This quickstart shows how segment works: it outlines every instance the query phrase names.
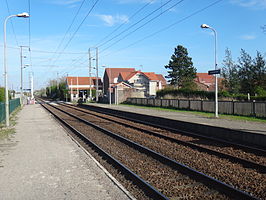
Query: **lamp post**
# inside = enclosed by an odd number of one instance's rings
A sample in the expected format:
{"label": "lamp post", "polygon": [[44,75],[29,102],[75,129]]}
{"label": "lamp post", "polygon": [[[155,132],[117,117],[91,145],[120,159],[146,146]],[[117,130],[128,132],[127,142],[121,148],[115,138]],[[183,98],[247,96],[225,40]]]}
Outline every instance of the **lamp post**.
{"label": "lamp post", "polygon": [[111,68],[108,69],[110,69],[110,73],[109,84],[109,103],[111,106],[112,102],[112,100],[111,93],[112,95],[111,91],[112,87],[111,89],[112,85],[112,82],[111,84],[112,77]]}
{"label": "lamp post", "polygon": [[21,91],[20,98],[21,108],[23,105],[23,68],[27,68],[26,67],[30,65],[24,65],[24,67],[23,66],[23,48],[25,47],[29,47],[27,46],[20,46],[20,58],[21,72],[21,84],[20,89]]}
{"label": "lamp post", "polygon": [[29,14],[25,12],[20,14],[15,15],[11,15],[5,18],[4,25],[3,30],[4,28],[4,59],[3,57],[4,63],[4,68],[5,84],[5,108],[6,118],[5,123],[6,121],[6,126],[9,127],[9,108],[8,85],[7,67],[7,61],[6,56],[7,58],[6,47],[6,26],[8,19],[12,18],[13,17],[19,17],[28,18],[29,16]]}
{"label": "lamp post", "polygon": [[[215,70],[217,70],[217,33],[215,29],[206,24],[202,24],[201,27],[202,28],[210,29],[214,32],[215,40],[214,48],[215,60]],[[220,117],[218,115],[218,81],[217,74],[215,74],[215,116],[216,118]]]}

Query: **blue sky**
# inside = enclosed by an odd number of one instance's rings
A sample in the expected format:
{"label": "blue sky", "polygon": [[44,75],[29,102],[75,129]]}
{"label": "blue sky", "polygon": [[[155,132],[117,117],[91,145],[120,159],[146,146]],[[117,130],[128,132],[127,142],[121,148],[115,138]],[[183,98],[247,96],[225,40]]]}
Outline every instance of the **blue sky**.
{"label": "blue sky", "polygon": [[[66,76],[88,76],[88,48],[99,46],[99,66],[116,67],[132,67],[147,72],[154,72],[168,75],[165,68],[176,46],[181,44],[188,49],[189,54],[198,72],[206,72],[214,68],[214,36],[211,30],[199,28],[201,24],[205,23],[215,28],[218,34],[218,64],[220,68],[227,46],[232,52],[233,57],[236,61],[241,48],[245,49],[250,55],[255,56],[256,51],[260,51],[264,56],[266,52],[266,35],[261,28],[266,22],[266,0],[152,0],[34,0],[0,0],[0,20],[3,24],[5,18],[11,14],[16,14],[30,10],[31,19],[13,18],[7,22],[8,67],[9,87],[18,90],[20,86],[20,56],[18,46],[31,46],[31,51],[23,47],[23,64],[30,65],[23,70],[24,78],[23,83],[27,89],[29,82],[29,73],[34,72],[35,89],[45,87],[50,79]],[[0,54],[3,55],[3,29],[0,33]],[[100,67],[99,71],[101,76],[105,68]],[[3,76],[1,76],[0,86],[3,86]],[[0,73],[3,74],[3,68],[1,64]],[[3,63],[3,56],[0,56],[0,62]],[[93,57],[95,51],[92,51]]]}

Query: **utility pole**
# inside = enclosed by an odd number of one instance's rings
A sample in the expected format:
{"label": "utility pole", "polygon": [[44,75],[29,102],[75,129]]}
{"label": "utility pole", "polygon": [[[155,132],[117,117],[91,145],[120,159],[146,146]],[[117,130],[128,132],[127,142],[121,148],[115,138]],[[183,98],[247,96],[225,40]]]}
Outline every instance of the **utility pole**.
{"label": "utility pole", "polygon": [[[99,88],[99,84],[98,81],[99,83],[98,76],[98,65],[99,61],[98,54],[98,47],[92,47],[94,50],[95,48],[96,56],[96,100],[98,103],[98,99],[99,95],[98,92]],[[90,50],[91,48],[89,48],[89,58],[90,74],[90,78],[91,76],[91,57]],[[91,83],[90,84],[91,86]],[[91,90],[90,91],[91,93]]]}
{"label": "utility pole", "polygon": [[92,83],[91,76],[91,56],[90,47],[89,49],[89,53],[88,51],[89,55],[89,78],[90,90],[90,94],[89,95],[91,101],[92,98],[92,87],[91,89],[92,86],[91,81]]}
{"label": "utility pole", "polygon": [[98,77],[98,47],[96,47],[96,102],[98,102],[98,97],[99,97],[98,93],[99,87],[98,80],[99,82]]}
{"label": "utility pole", "polygon": [[71,92],[70,97],[70,103],[72,101],[73,87],[72,78],[71,81],[71,89],[70,87],[71,91],[70,94]]}
{"label": "utility pole", "polygon": [[30,81],[31,95],[31,101],[34,97],[33,92],[33,85],[34,87],[33,80],[33,72],[30,72]]}
{"label": "utility pole", "polygon": [[22,47],[24,46],[20,46],[20,58],[21,72],[21,84],[20,89],[21,95],[20,93],[20,98],[21,108],[23,105],[23,73],[22,75],[23,71],[23,60],[22,62],[23,57],[22,52]]}
{"label": "utility pole", "polygon": [[77,97],[79,100],[79,92],[78,83],[79,85],[78,80],[78,75],[77,77]]}

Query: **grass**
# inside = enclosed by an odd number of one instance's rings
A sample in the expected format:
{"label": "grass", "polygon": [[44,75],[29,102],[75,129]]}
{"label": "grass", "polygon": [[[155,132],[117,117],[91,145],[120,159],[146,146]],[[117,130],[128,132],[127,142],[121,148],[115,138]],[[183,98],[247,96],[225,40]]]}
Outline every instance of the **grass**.
{"label": "grass", "polygon": [[[197,111],[179,110],[172,108],[166,108],[158,107],[146,106],[127,104],[121,104],[119,105],[124,105],[129,106],[142,108],[149,109],[167,111],[174,112],[178,112],[183,113],[196,115],[209,118],[214,118],[214,113],[203,112]],[[266,123],[266,119],[264,118],[260,118],[245,116],[231,115],[223,114],[219,114],[219,118],[224,119],[232,120],[247,121],[258,122],[262,123]]]}
{"label": "grass", "polygon": [[15,133],[15,129],[14,126],[16,125],[17,117],[17,113],[22,109],[19,107],[13,111],[10,117],[10,127],[5,127],[5,122],[1,123],[0,126],[0,139],[5,139],[9,137],[10,135]]}

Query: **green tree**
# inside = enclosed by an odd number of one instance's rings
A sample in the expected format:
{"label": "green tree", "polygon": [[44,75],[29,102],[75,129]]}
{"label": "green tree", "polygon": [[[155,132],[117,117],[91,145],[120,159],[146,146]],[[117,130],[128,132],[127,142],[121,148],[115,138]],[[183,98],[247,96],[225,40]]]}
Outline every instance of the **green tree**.
{"label": "green tree", "polygon": [[195,84],[193,80],[196,78],[196,69],[193,65],[192,58],[188,56],[188,52],[186,48],[180,45],[178,45],[175,49],[174,54],[172,55],[168,65],[165,66],[166,69],[169,69],[168,73],[169,74],[165,77],[170,79],[169,81],[171,85],[173,85],[179,88],[188,88],[190,89],[195,88]]}
{"label": "green tree", "polygon": [[249,93],[252,95],[256,94],[255,89],[258,87],[262,87],[264,90],[266,87],[266,69],[265,60],[260,52],[257,52],[255,59],[252,59],[250,55],[242,49],[241,50],[241,54],[239,60],[239,74],[241,90],[239,90],[243,93]]}
{"label": "green tree", "polygon": [[2,87],[0,89],[0,102],[4,102],[5,100],[5,89],[6,88]]}
{"label": "green tree", "polygon": [[255,82],[255,87],[260,87],[265,90],[266,90],[266,62],[264,58],[261,53],[257,51],[257,53],[256,57],[253,62],[254,64],[254,68],[255,72],[254,76]]}
{"label": "green tree", "polygon": [[254,81],[254,67],[253,63],[252,58],[244,49],[241,49],[240,56],[238,59],[239,65],[238,64],[239,70],[240,85],[241,87],[240,92],[243,93],[249,93],[253,95],[254,95],[254,89],[255,85],[253,81]]}
{"label": "green tree", "polygon": [[224,79],[222,82],[226,88],[227,88],[230,93],[239,93],[240,88],[240,84],[238,71],[238,67],[234,62],[232,58],[231,51],[227,48],[225,51],[225,58],[223,61],[222,76]]}

